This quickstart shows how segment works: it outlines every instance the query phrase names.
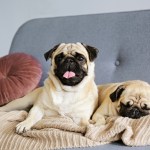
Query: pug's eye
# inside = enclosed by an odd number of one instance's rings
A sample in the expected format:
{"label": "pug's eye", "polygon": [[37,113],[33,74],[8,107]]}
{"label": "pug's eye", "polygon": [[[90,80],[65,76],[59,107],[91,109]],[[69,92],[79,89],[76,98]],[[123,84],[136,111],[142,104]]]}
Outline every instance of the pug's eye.
{"label": "pug's eye", "polygon": [[147,104],[144,104],[140,107],[144,110],[150,110],[150,109]]}
{"label": "pug's eye", "polygon": [[84,61],[84,57],[80,56],[79,56],[76,58],[80,61]]}
{"label": "pug's eye", "polygon": [[62,56],[58,56],[57,59],[57,61],[60,61],[64,58]]}
{"label": "pug's eye", "polygon": [[126,104],[127,107],[131,107],[133,105],[133,101],[128,101]]}
{"label": "pug's eye", "polygon": [[75,57],[78,61],[82,62],[85,61],[85,58],[82,54],[76,53]]}
{"label": "pug's eye", "polygon": [[55,60],[56,62],[60,62],[64,57],[63,53],[60,53],[60,54],[56,56]]}

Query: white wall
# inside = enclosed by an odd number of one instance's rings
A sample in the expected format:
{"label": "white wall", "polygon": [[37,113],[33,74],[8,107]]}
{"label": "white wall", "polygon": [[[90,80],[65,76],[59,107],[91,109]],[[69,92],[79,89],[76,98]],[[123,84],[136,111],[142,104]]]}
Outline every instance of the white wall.
{"label": "white wall", "polygon": [[19,26],[25,22],[31,19],[41,17],[46,17],[65,16],[75,15],[86,14],[91,14],[100,13],[113,12],[128,11],[141,10],[150,9],[150,0],[0,0],[0,56],[2,56],[8,53],[11,43],[13,37]]}

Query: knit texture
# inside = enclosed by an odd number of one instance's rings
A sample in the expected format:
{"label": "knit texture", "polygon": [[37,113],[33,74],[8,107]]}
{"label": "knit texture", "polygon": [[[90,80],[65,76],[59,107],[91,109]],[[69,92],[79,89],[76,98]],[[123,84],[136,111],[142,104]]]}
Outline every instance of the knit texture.
{"label": "knit texture", "polygon": [[0,112],[0,120],[1,124],[0,129],[0,149],[15,150],[27,150],[25,149],[32,150],[45,150],[65,148],[84,147],[89,147],[96,146],[109,143],[115,141],[122,139],[125,145],[134,146],[139,146],[150,145],[150,116],[146,116],[142,118],[138,119],[132,119],[121,117],[112,117],[107,119],[107,124],[100,126],[95,126],[91,124],[86,128],[81,127],[75,124],[70,118],[66,117],[58,117],[56,118],[52,117],[48,118],[44,118],[35,125],[32,130],[27,132],[22,135],[15,134],[15,127],[19,122],[24,120],[28,116],[27,112],[23,111],[13,111],[11,112]]}

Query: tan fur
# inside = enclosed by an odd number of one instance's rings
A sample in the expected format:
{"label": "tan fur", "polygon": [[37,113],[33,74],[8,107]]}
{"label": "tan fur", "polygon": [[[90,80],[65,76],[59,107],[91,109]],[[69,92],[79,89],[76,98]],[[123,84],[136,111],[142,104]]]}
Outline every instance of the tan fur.
{"label": "tan fur", "polygon": [[[94,81],[94,62],[90,62],[88,56],[88,54],[86,50],[83,45],[79,43],[75,44],[66,44],[62,43],[54,53],[52,57],[52,63],[51,70],[50,70],[48,78],[44,81],[44,86],[35,90],[24,97],[13,101],[8,104],[5,106],[0,108],[0,111],[9,111],[17,109],[26,109],[29,105],[33,105],[26,120],[20,123],[16,126],[16,132],[18,133],[22,133],[31,129],[31,128],[35,123],[43,118],[43,116],[56,116],[58,115],[71,117],[77,124],[82,125],[87,125],[90,118],[93,112],[97,106],[98,101],[97,96],[98,98],[97,87]],[[65,55],[70,55],[75,52],[76,51],[83,54],[87,59],[88,73],[88,74],[78,85],[74,86],[64,86],[58,79],[54,74],[54,70],[55,66],[54,58],[61,52],[65,52],[67,54]]]}
{"label": "tan fur", "polygon": [[[96,122],[97,125],[101,124],[105,124],[105,118],[109,116],[117,116],[119,115],[118,112],[120,108],[120,102],[126,103],[129,101],[134,101],[134,105],[138,107],[140,107],[146,103],[150,108],[150,85],[146,82],[138,80],[131,80],[133,81],[129,81],[118,83],[114,83],[103,85],[99,85],[98,87],[99,107],[94,114],[92,118],[93,121]],[[120,85],[122,85],[126,88],[125,89],[121,95],[121,96],[118,101],[114,102],[112,102],[110,98],[110,94],[114,92]]]}

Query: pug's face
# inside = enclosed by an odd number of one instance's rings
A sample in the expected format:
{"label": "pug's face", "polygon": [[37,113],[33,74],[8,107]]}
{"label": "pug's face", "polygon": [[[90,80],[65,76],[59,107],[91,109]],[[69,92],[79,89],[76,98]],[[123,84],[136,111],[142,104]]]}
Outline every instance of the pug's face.
{"label": "pug's face", "polygon": [[150,114],[150,85],[149,85],[146,83],[141,81],[137,81],[137,82],[126,85],[121,85],[110,95],[110,99],[115,103],[116,103],[118,112],[120,116],[136,119],[146,115]]}
{"label": "pug's face", "polygon": [[88,72],[89,66],[91,61],[92,63],[97,56],[98,50],[95,48],[84,44],[78,43],[72,43],[66,44],[62,43],[62,44],[57,45],[52,49],[45,54],[46,61],[48,58],[52,58],[51,59],[52,64],[51,69],[54,75],[60,80],[63,85],[72,86],[74,86],[80,83],[84,78],[85,77],[89,75]]}

